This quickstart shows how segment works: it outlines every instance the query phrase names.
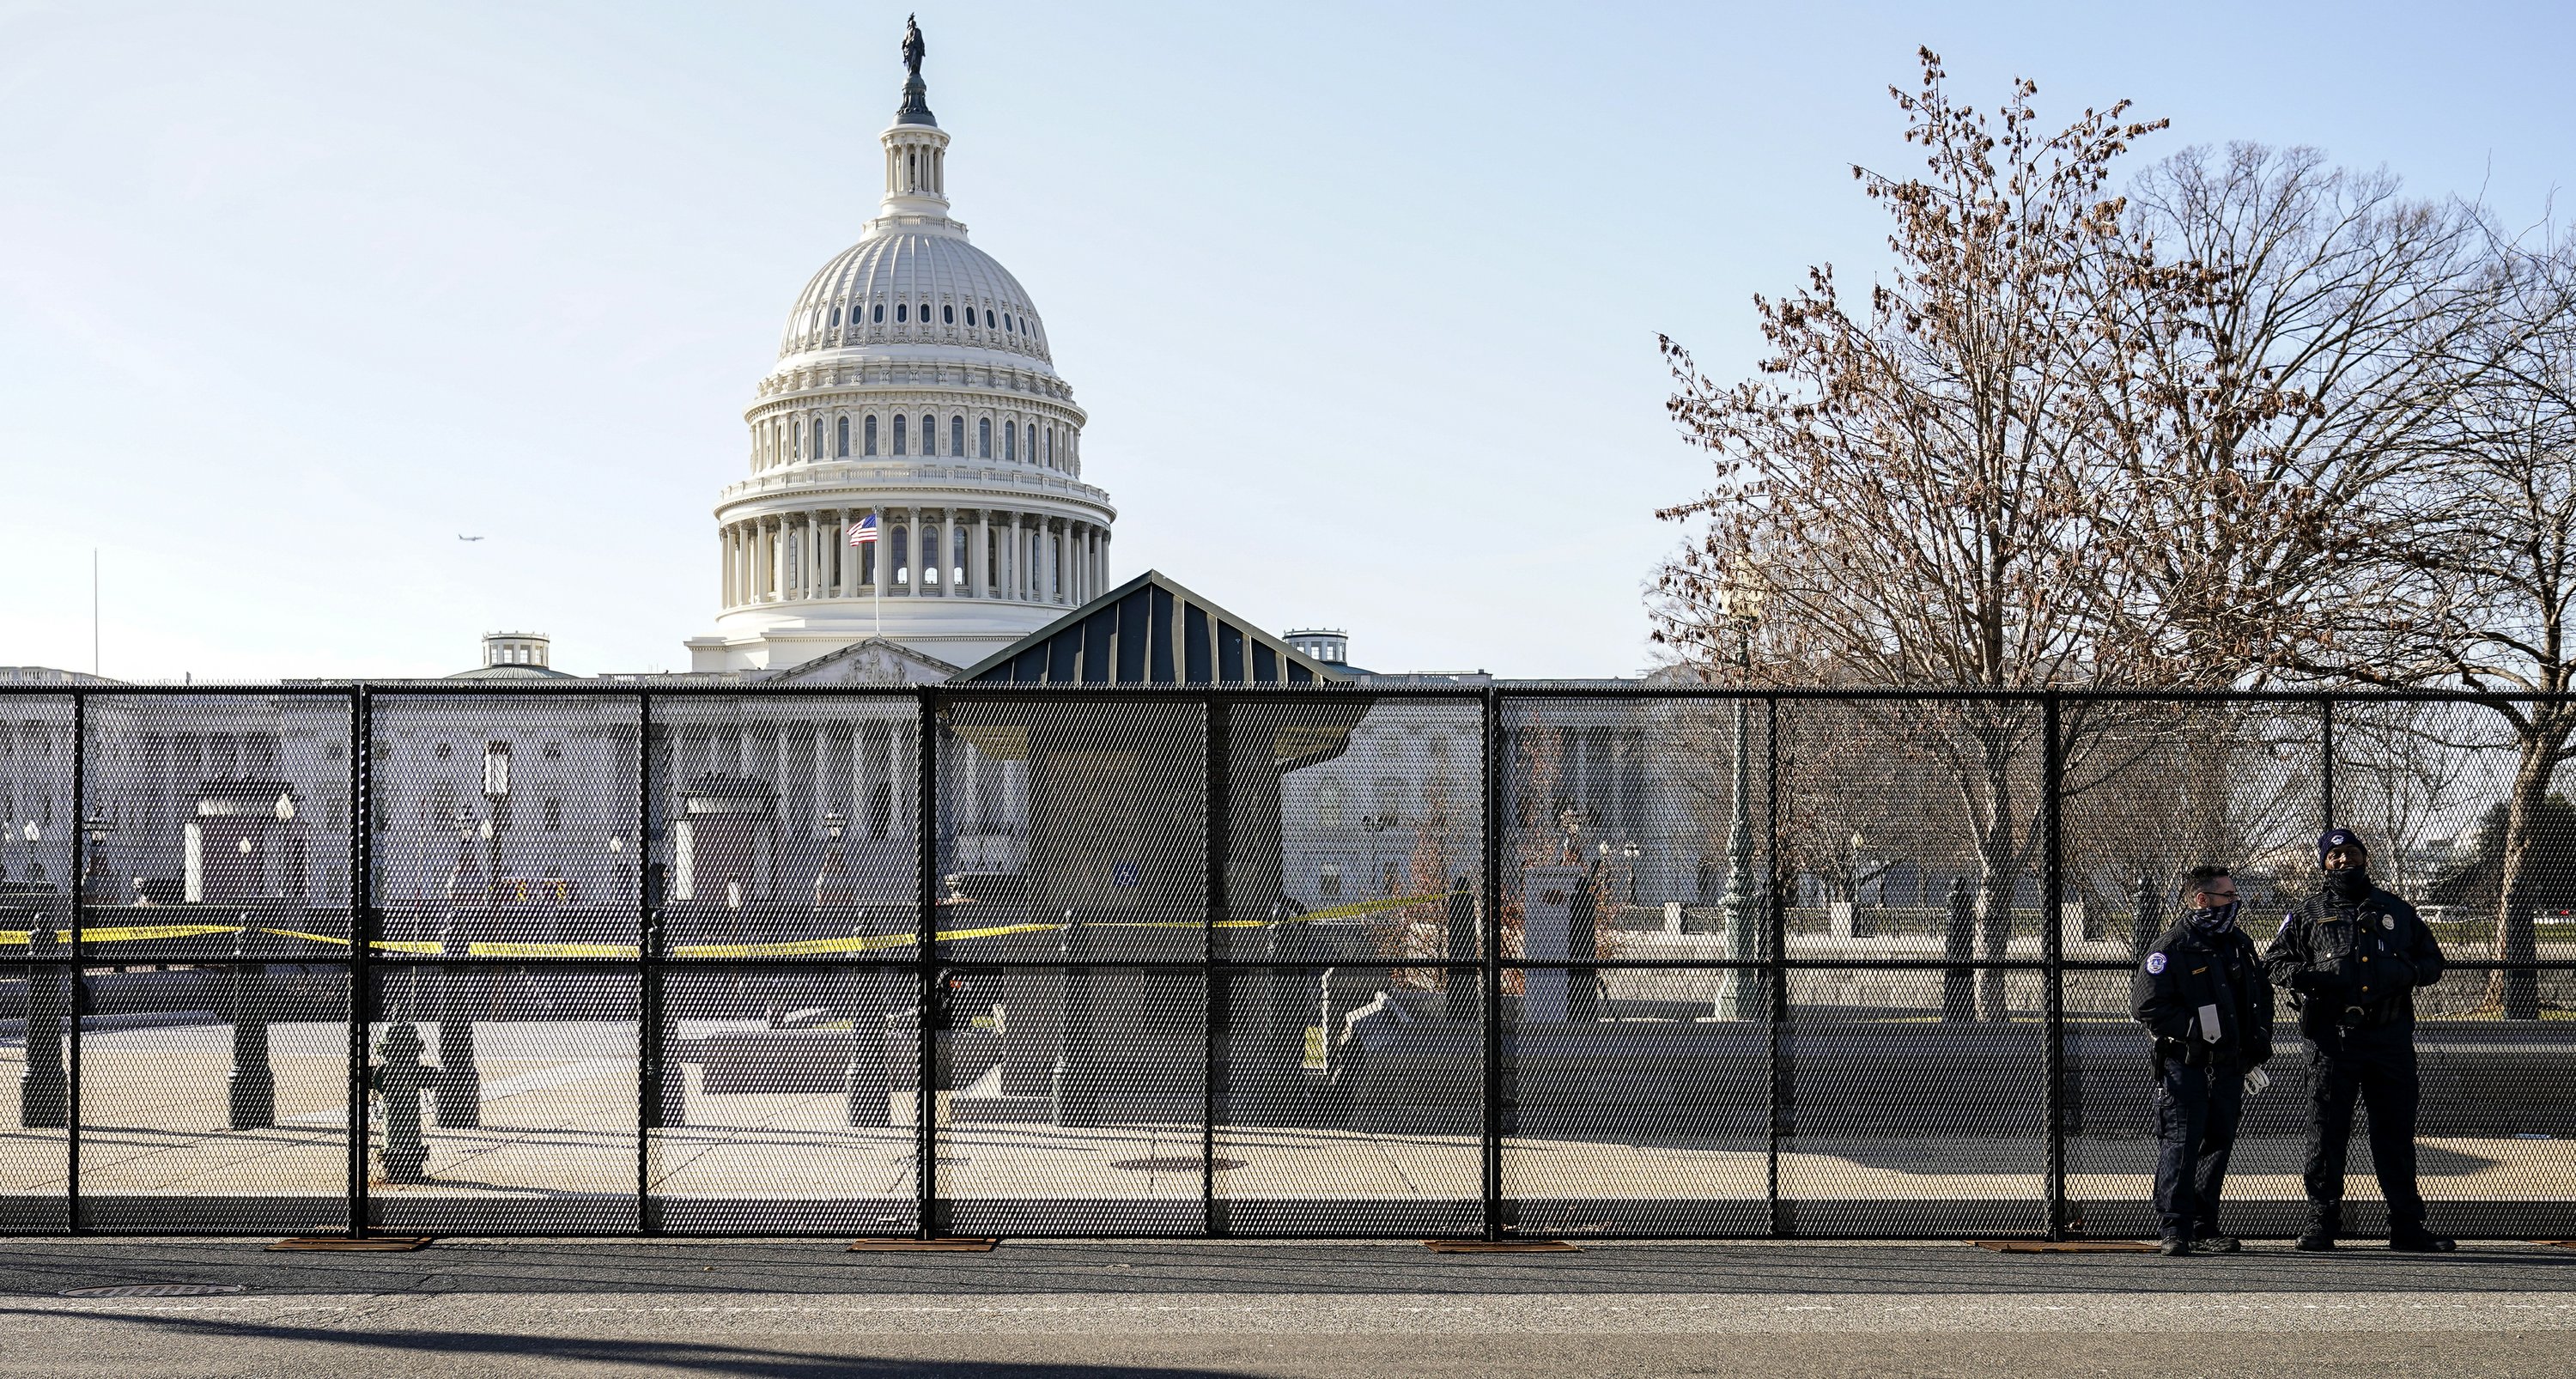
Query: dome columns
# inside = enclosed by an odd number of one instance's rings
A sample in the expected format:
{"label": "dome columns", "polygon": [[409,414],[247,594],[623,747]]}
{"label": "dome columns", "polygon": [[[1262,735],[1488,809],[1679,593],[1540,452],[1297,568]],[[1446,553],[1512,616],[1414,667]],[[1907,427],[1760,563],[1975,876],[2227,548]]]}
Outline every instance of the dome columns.
{"label": "dome columns", "polygon": [[[963,505],[922,504],[863,507],[836,505],[752,515],[723,524],[720,541],[721,583],[725,608],[878,597],[968,599],[1069,607],[1088,601],[1108,586],[1109,529],[1106,523],[1054,514]],[[846,538],[849,526],[871,510],[879,514],[879,539],[870,546],[851,547]]]}

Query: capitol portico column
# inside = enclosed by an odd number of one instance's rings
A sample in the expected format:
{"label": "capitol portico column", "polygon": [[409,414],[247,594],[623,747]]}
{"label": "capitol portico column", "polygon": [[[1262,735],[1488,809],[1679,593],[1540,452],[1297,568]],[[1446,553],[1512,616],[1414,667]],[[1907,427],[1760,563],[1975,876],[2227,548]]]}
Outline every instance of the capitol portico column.
{"label": "capitol portico column", "polygon": [[877,540],[865,550],[873,597],[881,599],[885,596],[889,585],[889,560],[891,536],[889,517],[890,510],[881,508],[876,510],[878,519]]}
{"label": "capitol portico column", "polygon": [[970,585],[974,598],[991,598],[989,575],[991,552],[991,513],[989,509],[978,509],[970,567]]}

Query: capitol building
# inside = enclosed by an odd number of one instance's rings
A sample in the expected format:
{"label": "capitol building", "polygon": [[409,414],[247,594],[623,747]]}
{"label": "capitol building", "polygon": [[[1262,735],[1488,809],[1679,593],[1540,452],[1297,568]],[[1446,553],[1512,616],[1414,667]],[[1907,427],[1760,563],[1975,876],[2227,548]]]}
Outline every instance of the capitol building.
{"label": "capitol building", "polygon": [[[1484,673],[1385,675],[1353,667],[1340,630],[1263,630],[1158,572],[1113,576],[1111,495],[1085,478],[1084,411],[1054,366],[1048,328],[1029,292],[951,216],[947,134],[930,109],[914,31],[898,111],[881,136],[883,199],[856,242],[827,261],[793,300],[777,355],[746,409],[745,473],[716,494],[713,630],[687,639],[688,671],[599,675],[590,684],[891,687],[930,684],[1471,688]],[[487,634],[479,664],[453,676],[374,684],[406,693],[376,708],[373,796],[392,829],[378,845],[390,899],[449,893],[471,869],[493,887],[573,900],[631,891],[633,706],[619,697],[542,694],[584,679],[553,666],[550,638],[528,631]],[[347,709],[289,687],[283,697],[100,697],[91,704],[91,808],[106,826],[97,859],[137,895],[208,904],[232,896],[329,897],[346,871],[322,840],[348,823]],[[759,837],[724,849],[741,865],[718,886],[778,897],[812,893],[825,856],[838,847],[862,875],[909,876],[918,747],[909,697],[660,704],[654,732],[670,741],[668,808],[684,834],[755,814]],[[1310,906],[1424,883],[1399,837],[1435,838],[1445,856],[1475,849],[1475,715],[1471,704],[1354,700],[1336,750],[1283,782],[1277,807],[1310,823],[1284,836],[1284,894]],[[0,722],[0,885],[58,885],[70,871],[74,716],[69,702],[21,697]],[[967,732],[940,755],[944,867],[970,874],[1013,874],[1029,863],[1030,775],[1025,743]],[[1630,839],[1649,831],[1638,725],[1608,713],[1565,731],[1563,801]],[[679,848],[674,899],[719,881]],[[435,693],[465,680],[532,692],[498,701]],[[33,667],[0,670],[0,681],[113,684]],[[476,858],[459,861],[459,830],[477,831]]]}
{"label": "capitol building", "polygon": [[[884,198],[859,239],[813,275],[790,309],[777,359],[748,408],[747,476],[723,489],[716,502],[721,610],[713,633],[688,640],[694,671],[780,671],[875,636],[956,667],[974,664],[1106,589],[1115,510],[1106,491],[1083,480],[1082,409],[1053,365],[1045,323],[1027,291],[1003,265],[972,244],[948,197],[949,134],[937,125],[916,67],[883,145]],[[851,530],[872,514],[878,520],[872,544],[852,544]]]}

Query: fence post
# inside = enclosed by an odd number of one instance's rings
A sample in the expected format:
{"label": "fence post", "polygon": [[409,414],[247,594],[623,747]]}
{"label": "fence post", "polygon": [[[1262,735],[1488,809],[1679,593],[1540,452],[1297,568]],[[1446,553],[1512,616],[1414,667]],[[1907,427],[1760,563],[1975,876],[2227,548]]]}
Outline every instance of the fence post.
{"label": "fence post", "polygon": [[1782,1197],[1780,1182],[1780,1155],[1793,1127],[1794,1073],[1787,959],[1786,904],[1779,847],[1779,702],[1776,696],[1766,697],[1766,889],[1768,893],[1765,974],[1768,986],[1769,1110],[1768,1185],[1771,1232],[1777,1238],[1796,1234],[1794,1206]]}
{"label": "fence post", "polygon": [[1480,1026],[1482,1053],[1482,1108],[1480,1174],[1483,1237],[1490,1242],[1501,1239],[1504,1225],[1501,1202],[1502,1081],[1500,1064],[1501,957],[1504,923],[1502,893],[1503,818],[1509,784],[1499,688],[1489,684],[1482,691],[1483,745],[1485,773],[1482,825],[1484,910],[1485,920],[1480,970],[1482,991]]}
{"label": "fence post", "polygon": [[65,984],[69,1053],[65,1106],[68,1229],[75,1232],[82,1230],[81,1169],[84,1063],[83,1019],[87,1007],[83,958],[86,942],[86,913],[83,877],[87,793],[86,768],[86,695],[75,689],[72,702],[72,759],[70,901],[66,912],[70,928],[66,950],[70,959]]}
{"label": "fence post", "polygon": [[367,1166],[371,1134],[368,1079],[369,1050],[368,1037],[373,998],[372,851],[372,689],[364,683],[356,687],[350,722],[349,836],[350,960],[347,1006],[349,1020],[346,1129],[347,1133],[349,1236],[363,1237],[368,1229],[370,1175]]}
{"label": "fence post", "polygon": [[2321,832],[2333,830],[2338,815],[2334,774],[2336,748],[2335,739],[2335,702],[2330,694],[2320,699],[2321,750],[2320,757],[2321,798]]}
{"label": "fence post", "polygon": [[2065,901],[2063,841],[2064,759],[2060,694],[2051,689],[2044,700],[2045,758],[2045,840],[2043,887],[2044,1018],[2047,1062],[2048,1168],[2047,1187],[2048,1239],[2063,1240],[2068,1235],[2065,1034],[2063,979],[2065,962],[2063,913]]}
{"label": "fence post", "polygon": [[1230,991],[1226,977],[1217,969],[1216,925],[1227,916],[1229,900],[1231,706],[1211,691],[1205,702],[1205,920],[1202,949],[1204,1062],[1203,1067],[1202,1170],[1203,1231],[1212,1237],[1228,1234],[1227,1216],[1215,1188],[1215,1125],[1227,1109],[1227,1083],[1230,1024]]}
{"label": "fence post", "polygon": [[937,1073],[941,994],[937,961],[937,772],[939,749],[937,693],[925,685],[919,692],[914,816],[918,888],[917,899],[916,971],[918,998],[916,1013],[916,1144],[917,1232],[923,1240],[946,1236],[948,1228],[937,1190]]}
{"label": "fence post", "polygon": [[653,792],[651,699],[648,692],[638,692],[637,826],[638,1076],[636,1189],[638,1230],[647,1235],[658,1231],[660,1224],[652,1177],[656,1132],[663,1128],[667,1079],[661,960],[663,943],[659,909],[649,879],[653,851],[648,833]]}

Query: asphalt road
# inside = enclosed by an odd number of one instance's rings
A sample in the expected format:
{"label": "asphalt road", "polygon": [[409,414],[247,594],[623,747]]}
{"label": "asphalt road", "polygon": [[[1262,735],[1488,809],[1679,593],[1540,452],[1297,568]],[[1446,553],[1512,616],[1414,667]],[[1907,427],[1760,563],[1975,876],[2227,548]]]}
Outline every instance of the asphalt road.
{"label": "asphalt road", "polygon": [[[945,1379],[1137,1376],[1998,1375],[2565,1375],[2576,1363],[2576,1250],[2497,1244],[2434,1260],[2360,1248],[2321,1258],[2260,1246],[2241,1256],[2009,1255],[1946,1244],[1604,1244],[1573,1255],[1438,1256],[1410,1243],[1007,1243],[989,1255],[844,1254],[833,1242],[448,1241],[410,1255],[264,1253],[259,1241],[0,1240],[0,1376],[610,1375],[727,1376],[922,1375]],[[219,1284],[244,1291],[209,1296],[64,1298],[64,1289],[132,1284]]]}

